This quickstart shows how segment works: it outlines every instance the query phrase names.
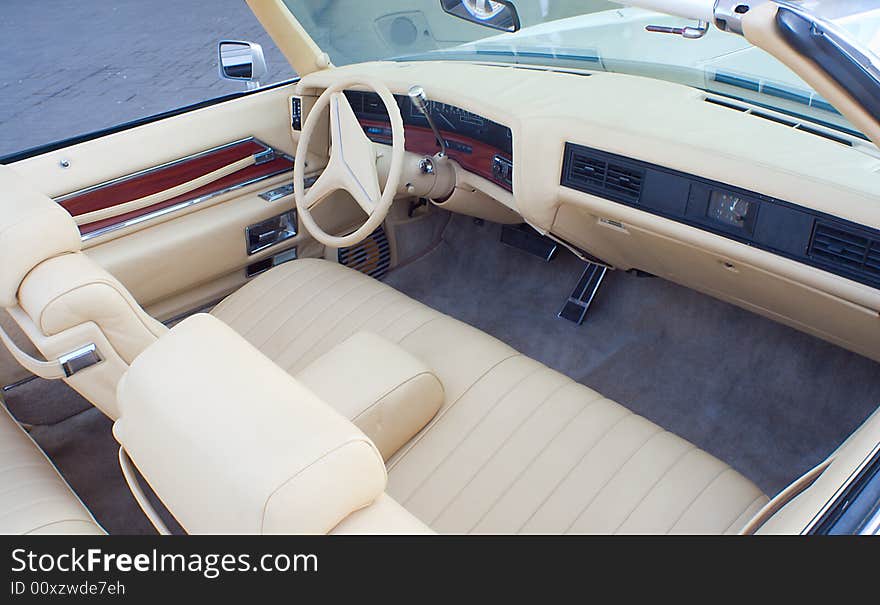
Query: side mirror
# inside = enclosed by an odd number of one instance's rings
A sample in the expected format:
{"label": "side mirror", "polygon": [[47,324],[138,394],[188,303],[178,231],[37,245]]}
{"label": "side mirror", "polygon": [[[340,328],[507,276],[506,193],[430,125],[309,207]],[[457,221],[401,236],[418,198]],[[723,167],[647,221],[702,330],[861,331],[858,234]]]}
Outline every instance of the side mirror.
{"label": "side mirror", "polygon": [[507,32],[514,32],[520,30],[520,21],[516,8],[513,3],[507,0],[440,0],[441,7],[446,13],[479,25]]}
{"label": "side mirror", "polygon": [[262,48],[260,44],[245,41],[223,40],[218,43],[218,58],[219,74],[222,79],[242,81],[246,81],[248,90],[259,88],[261,79],[265,77],[268,72]]}

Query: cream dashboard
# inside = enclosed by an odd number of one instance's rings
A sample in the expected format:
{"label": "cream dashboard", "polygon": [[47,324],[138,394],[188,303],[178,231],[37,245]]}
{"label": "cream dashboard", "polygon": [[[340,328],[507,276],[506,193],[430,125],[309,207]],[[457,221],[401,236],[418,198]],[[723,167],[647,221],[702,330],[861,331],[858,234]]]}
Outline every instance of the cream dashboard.
{"label": "cream dashboard", "polygon": [[[638,268],[721,298],[880,360],[880,164],[874,148],[865,142],[785,123],[784,117],[711,97],[696,89],[657,80],[609,73],[573,74],[506,66],[450,62],[391,63],[382,61],[310,74],[299,85],[299,94],[315,96],[339,78],[362,74],[385,83],[397,95],[404,95],[411,84],[423,85],[439,118],[450,118],[442,135],[471,144],[471,153],[456,157],[468,186],[482,194],[486,205],[496,204],[536,228],[619,269]],[[501,155],[511,163],[509,184],[497,179],[486,159]],[[422,127],[422,143],[412,150],[424,154],[432,140],[429,130],[409,116],[407,140]],[[382,141],[381,120],[375,120],[372,134],[375,140]],[[485,153],[474,154],[474,141],[489,148]],[[467,163],[478,155],[484,158],[481,167]]]}

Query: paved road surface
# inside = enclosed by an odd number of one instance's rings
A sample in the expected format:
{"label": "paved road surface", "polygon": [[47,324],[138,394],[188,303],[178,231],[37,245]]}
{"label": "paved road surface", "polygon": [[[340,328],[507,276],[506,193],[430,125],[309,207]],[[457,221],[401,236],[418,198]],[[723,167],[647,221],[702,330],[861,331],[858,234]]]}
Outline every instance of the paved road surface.
{"label": "paved road surface", "polygon": [[243,84],[220,80],[217,75],[216,42],[224,38],[250,40],[264,45],[271,82],[288,78],[294,74],[242,0],[0,0],[0,35],[3,58],[0,69],[0,155],[84,133],[245,88]]}

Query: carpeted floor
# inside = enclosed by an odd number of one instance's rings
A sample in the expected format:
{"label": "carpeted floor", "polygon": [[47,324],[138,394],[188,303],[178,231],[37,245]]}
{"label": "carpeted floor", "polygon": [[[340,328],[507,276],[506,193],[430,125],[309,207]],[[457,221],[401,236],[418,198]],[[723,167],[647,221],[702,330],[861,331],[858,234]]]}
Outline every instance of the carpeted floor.
{"label": "carpeted floor", "polygon": [[565,250],[549,263],[500,243],[500,227],[487,223],[481,226],[465,216],[454,216],[439,247],[418,261],[389,274],[387,283],[428,305],[486,331],[528,355],[615,400],[726,461],[772,495],[831,453],[880,403],[880,366],[872,361],[746,311],[660,279],[609,271],[583,326],[577,326],[555,316],[582,273],[582,262]]}
{"label": "carpeted floor", "polygon": [[[454,216],[437,248],[413,263],[392,272],[385,281],[414,298],[477,327],[682,436],[737,468],[771,495],[825,457],[880,404],[880,369],[876,363],[745,311],[659,279],[609,272],[584,325],[576,326],[555,316],[581,274],[582,263],[564,250],[550,264],[499,243],[500,227],[491,224],[479,225],[467,217]],[[138,508],[120,474],[110,421],[62,383],[36,380],[4,394],[10,409],[22,422],[37,425],[30,432],[109,533],[153,533],[153,529]]]}

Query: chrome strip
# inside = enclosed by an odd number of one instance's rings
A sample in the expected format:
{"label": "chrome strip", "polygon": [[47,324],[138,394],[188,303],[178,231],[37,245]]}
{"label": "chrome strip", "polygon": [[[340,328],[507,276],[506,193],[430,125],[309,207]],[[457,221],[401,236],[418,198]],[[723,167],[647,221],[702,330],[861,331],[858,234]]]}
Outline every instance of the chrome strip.
{"label": "chrome strip", "polygon": [[[202,157],[233,146],[252,141],[264,147],[263,152],[257,152],[262,153],[272,148],[255,137],[249,137],[238,140],[203,151],[183,157],[158,165],[106,181],[93,185],[53,198],[56,202],[60,203],[74,197],[124,182],[188,161]],[[280,154],[284,157],[290,158],[284,154]]]}
{"label": "chrome strip", "polygon": [[878,443],[867,456],[850,475],[808,524],[801,533],[801,535],[809,534],[814,528],[825,516],[830,509],[835,506],[842,495],[862,472],[870,463],[880,450],[880,443]]}
{"label": "chrome strip", "polygon": [[291,171],[290,167],[281,170],[218,190],[156,211],[119,222],[82,235],[81,241],[86,242],[90,240],[124,228],[130,227],[204,202],[208,200],[257,183]]}
{"label": "chrome strip", "polygon": [[861,531],[859,535],[876,535],[880,534],[880,509],[875,511],[873,516],[865,525]]}

